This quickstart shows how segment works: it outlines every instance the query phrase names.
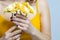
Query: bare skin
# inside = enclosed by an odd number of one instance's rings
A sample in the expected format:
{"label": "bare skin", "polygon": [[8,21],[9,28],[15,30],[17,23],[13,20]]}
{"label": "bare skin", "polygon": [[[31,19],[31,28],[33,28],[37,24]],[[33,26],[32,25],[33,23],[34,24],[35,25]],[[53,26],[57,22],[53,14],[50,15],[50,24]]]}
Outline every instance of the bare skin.
{"label": "bare skin", "polygon": [[[21,16],[18,14],[15,15],[16,17],[13,17],[13,19],[12,19],[13,21],[12,22],[18,25],[22,25],[23,27],[20,26],[19,28],[22,29],[24,31],[30,34],[31,34],[32,37],[32,40],[51,40],[51,33],[50,33],[50,12],[49,12],[48,4],[47,3],[46,0],[38,0],[38,8],[41,16],[41,32],[38,31],[35,28],[33,28],[33,26],[25,16]],[[5,19],[8,20],[8,18],[10,18],[11,17],[11,14],[5,14],[4,16],[3,13],[1,14]],[[21,21],[22,23],[16,21]],[[9,15],[9,17],[7,16],[6,15]],[[22,22],[21,20],[23,20]],[[25,27],[24,25],[26,25]],[[30,25],[31,27],[29,27]],[[23,24],[26,23],[26,24]],[[22,17],[20,18],[20,17]],[[24,20],[24,19],[26,19]],[[22,18],[22,19],[21,18]],[[9,19],[10,20],[10,19]],[[18,19],[18,20],[17,19]],[[29,28],[29,29],[28,28]]]}

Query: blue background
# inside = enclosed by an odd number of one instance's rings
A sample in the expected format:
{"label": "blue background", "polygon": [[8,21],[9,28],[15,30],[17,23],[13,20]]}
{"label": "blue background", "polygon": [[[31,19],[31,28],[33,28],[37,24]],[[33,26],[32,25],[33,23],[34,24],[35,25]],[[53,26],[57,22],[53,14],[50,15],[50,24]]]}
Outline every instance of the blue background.
{"label": "blue background", "polygon": [[51,28],[52,36],[52,40],[60,40],[60,0],[47,0],[50,8],[51,16]]}

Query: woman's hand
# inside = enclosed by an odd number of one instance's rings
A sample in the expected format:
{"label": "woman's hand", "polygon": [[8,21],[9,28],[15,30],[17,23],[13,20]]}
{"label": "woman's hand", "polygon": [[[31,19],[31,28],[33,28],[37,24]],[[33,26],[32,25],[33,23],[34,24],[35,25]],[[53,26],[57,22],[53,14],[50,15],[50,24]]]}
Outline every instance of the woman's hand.
{"label": "woman's hand", "polygon": [[[11,27],[7,32],[5,32],[5,35],[0,40],[20,40],[20,33],[21,33],[21,30],[15,30],[16,29],[16,26]],[[15,31],[14,31],[15,30]]]}
{"label": "woman's hand", "polygon": [[12,22],[16,24],[17,26],[18,24],[18,28],[19,28],[27,33],[31,34],[31,35],[35,33],[36,30],[32,25],[27,17],[19,14],[15,14],[14,18],[13,16],[11,20],[13,21]]}
{"label": "woman's hand", "polygon": [[16,24],[17,26],[18,24],[18,28],[19,28],[25,32],[31,35],[32,36],[32,40],[50,40],[50,37],[47,35],[41,32],[37,31],[29,21],[29,19],[25,16],[19,14],[15,14],[14,18],[13,16],[12,19],[11,18],[12,22]]}

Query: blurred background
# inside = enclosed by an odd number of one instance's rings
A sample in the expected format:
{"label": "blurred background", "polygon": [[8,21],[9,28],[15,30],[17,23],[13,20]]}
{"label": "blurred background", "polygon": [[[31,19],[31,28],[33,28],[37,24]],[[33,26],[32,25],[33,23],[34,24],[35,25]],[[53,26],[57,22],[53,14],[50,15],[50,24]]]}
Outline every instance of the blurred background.
{"label": "blurred background", "polygon": [[51,16],[51,27],[52,39],[50,40],[60,40],[60,0],[47,0],[50,8]]}

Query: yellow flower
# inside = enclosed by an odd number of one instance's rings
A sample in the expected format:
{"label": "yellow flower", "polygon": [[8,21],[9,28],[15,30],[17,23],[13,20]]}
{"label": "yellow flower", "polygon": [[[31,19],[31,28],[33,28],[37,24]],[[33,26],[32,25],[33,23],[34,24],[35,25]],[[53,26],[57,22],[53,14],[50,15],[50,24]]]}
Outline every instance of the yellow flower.
{"label": "yellow flower", "polygon": [[6,8],[5,8],[4,12],[9,12],[14,13],[19,10],[20,11],[23,13],[27,13],[26,14],[30,13],[34,13],[34,11],[31,6],[30,6],[28,2],[24,2],[20,3],[21,2],[16,2],[10,5]]}
{"label": "yellow flower", "polygon": [[26,6],[32,14],[33,12],[34,14],[34,10],[33,9],[28,2],[22,2],[22,4]]}

